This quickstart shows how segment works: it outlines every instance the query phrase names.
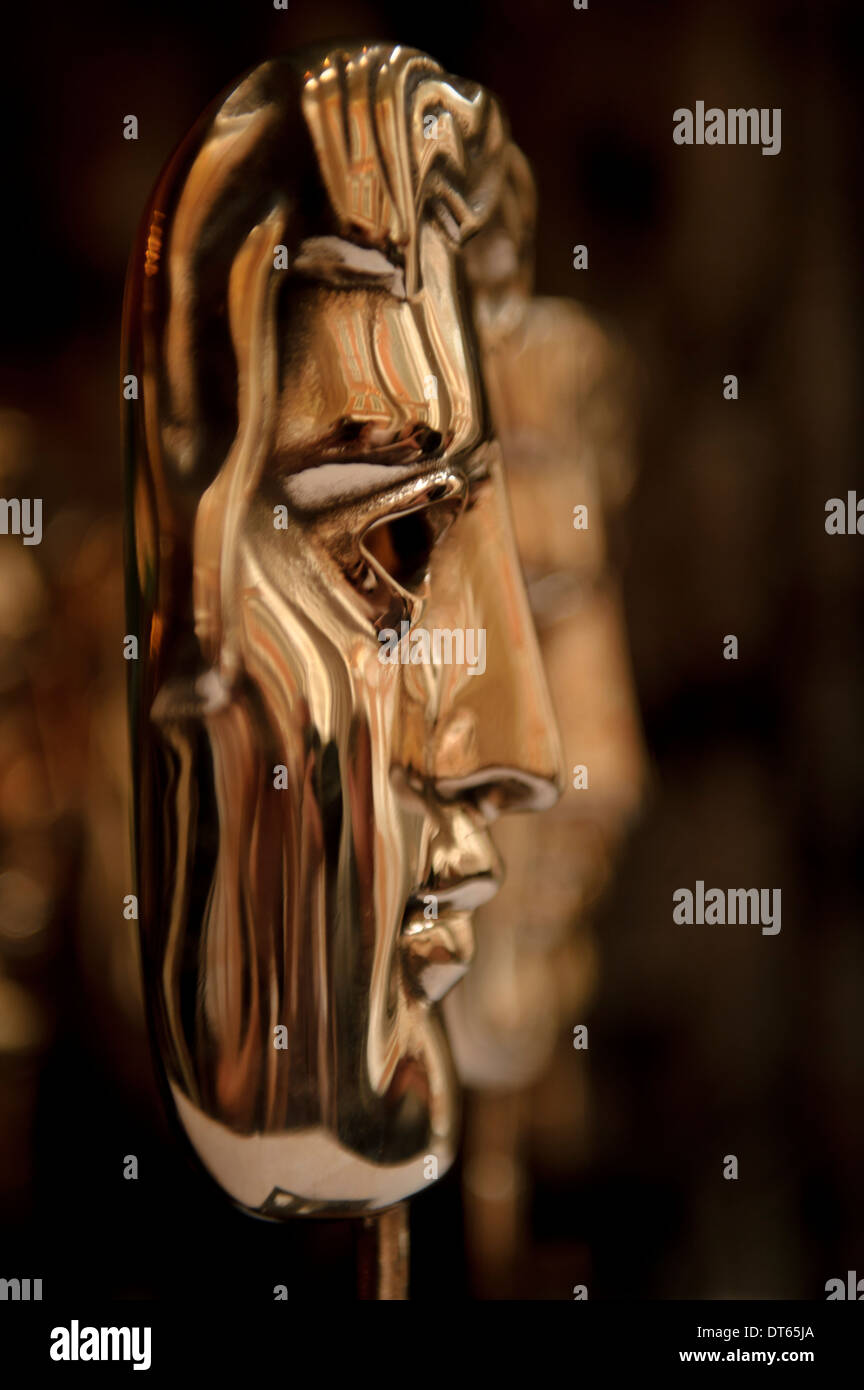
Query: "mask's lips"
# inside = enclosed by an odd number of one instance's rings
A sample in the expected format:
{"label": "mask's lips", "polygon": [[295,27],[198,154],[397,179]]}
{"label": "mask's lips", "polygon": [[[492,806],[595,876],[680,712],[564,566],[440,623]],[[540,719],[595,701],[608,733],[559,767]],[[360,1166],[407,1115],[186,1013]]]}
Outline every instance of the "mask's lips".
{"label": "mask's lips", "polygon": [[500,876],[491,868],[461,879],[442,882],[437,885],[422,888],[412,895],[407,905],[403,927],[404,932],[410,917],[419,909],[422,914],[428,898],[434,897],[439,915],[443,910],[463,912],[471,912],[487,902],[496,894],[500,886]]}
{"label": "mask's lips", "polygon": [[[437,1001],[462,978],[472,961],[475,949],[472,914],[476,908],[491,900],[500,885],[500,879],[491,871],[417,892],[409,899],[403,920],[401,935],[406,972],[413,986],[430,1001]],[[437,912],[435,917],[425,916],[431,907]]]}

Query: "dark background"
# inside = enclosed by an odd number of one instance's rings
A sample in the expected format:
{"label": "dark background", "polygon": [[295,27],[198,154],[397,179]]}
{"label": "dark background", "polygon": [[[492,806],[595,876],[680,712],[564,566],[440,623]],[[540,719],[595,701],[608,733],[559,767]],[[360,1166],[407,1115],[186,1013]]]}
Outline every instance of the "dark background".
{"label": "dark background", "polygon": [[[130,992],[110,948],[127,869],[114,855],[87,850],[94,806],[114,829],[126,819],[122,772],[99,774],[106,749],[122,761],[122,709],[114,694],[123,623],[119,563],[121,490],[119,323],[126,260],[144,200],[165,158],[206,104],[244,68],[295,44],[344,35],[403,40],[499,93],[539,182],[538,290],[577,297],[633,355],[639,374],[639,482],[616,532],[634,667],[652,770],[651,792],[596,921],[601,973],[591,1015],[589,1132],[561,1142],[562,1126],[538,1125],[529,1137],[530,1229],[517,1292],[533,1299],[567,1299],[580,1279],[596,1298],[823,1298],[825,1281],[864,1267],[864,940],[861,928],[862,712],[861,538],[825,535],[825,501],[864,483],[858,455],[860,167],[852,28],[856,5],[838,2],[664,3],[477,3],[446,7],[292,2],[287,13],[255,4],[19,8],[6,39],[0,477],[4,494],[44,496],[46,541],[20,574],[3,537],[0,622],[0,849],[8,876],[0,900],[25,912],[0,930],[7,1021],[0,1036],[0,1276],[42,1276],[47,1300],[79,1290],[116,1297],[271,1297],[274,1283],[287,1283],[291,1298],[352,1297],[351,1231],[342,1223],[270,1227],[234,1213],[192,1173],[169,1136],[150,1082],[144,1037],[101,987]],[[413,1204],[413,1297],[444,1300],[469,1296],[457,1171]],[[671,892],[695,883],[782,888],[782,933],[672,927]],[[671,141],[673,109],[706,105],[782,108],[782,153],[764,158],[758,148],[680,148]],[[721,1180],[724,1154],[739,1155],[739,1181]],[[571,269],[575,242],[589,245],[589,271]],[[122,1180],[125,1153],[139,1155],[140,1181]],[[737,373],[741,399],[723,401],[722,378]],[[722,660],[724,634],[739,636],[740,660]],[[139,141],[122,140],[122,117],[138,115]]]}

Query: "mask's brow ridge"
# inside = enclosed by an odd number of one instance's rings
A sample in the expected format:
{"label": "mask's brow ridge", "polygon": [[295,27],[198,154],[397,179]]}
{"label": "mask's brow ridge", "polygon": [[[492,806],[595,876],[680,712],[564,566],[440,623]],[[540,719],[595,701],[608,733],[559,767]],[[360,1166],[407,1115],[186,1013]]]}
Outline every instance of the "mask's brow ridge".
{"label": "mask's brow ridge", "polygon": [[374,248],[366,247],[339,237],[324,236],[309,238],[303,241],[293,262],[292,269],[303,276],[338,285],[347,280],[360,283],[374,281],[401,299],[406,298],[403,270]]}

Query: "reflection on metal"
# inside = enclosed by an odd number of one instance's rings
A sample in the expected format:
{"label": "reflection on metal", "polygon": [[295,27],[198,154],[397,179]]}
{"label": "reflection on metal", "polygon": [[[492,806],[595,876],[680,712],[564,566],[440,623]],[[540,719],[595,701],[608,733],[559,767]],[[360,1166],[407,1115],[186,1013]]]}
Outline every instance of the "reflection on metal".
{"label": "reflection on metal", "polygon": [[[130,664],[139,916],[146,993],[156,1050],[177,1118],[204,1165],[238,1205],[267,1217],[378,1212],[425,1187],[451,1165],[457,1140],[458,1090],[437,1000],[466,970],[473,954],[472,911],[494,894],[502,875],[488,826],[501,812],[551,807],[561,789],[561,752],[511,528],[477,325],[496,306],[477,276],[521,283],[533,205],[529,175],[492,97],[411,49],[370,46],[305,60],[277,59],[254,70],[205,116],[166,168],[146,214],[127,285],[124,372],[137,376],[141,395],[129,405],[129,607],[140,658]],[[377,632],[404,621],[433,630],[486,630],[486,670],[475,676],[462,665],[382,664]]]}

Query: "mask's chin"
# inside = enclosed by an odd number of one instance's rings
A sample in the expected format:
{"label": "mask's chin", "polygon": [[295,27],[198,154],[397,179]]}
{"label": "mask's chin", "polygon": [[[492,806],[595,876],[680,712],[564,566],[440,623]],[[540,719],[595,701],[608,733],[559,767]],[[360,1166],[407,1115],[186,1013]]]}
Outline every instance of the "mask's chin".
{"label": "mask's chin", "polygon": [[430,1002],[437,1002],[462,979],[473,959],[475,948],[472,912],[444,909],[436,919],[426,920],[423,908],[411,903],[405,912],[400,937],[406,976],[413,989]]}
{"label": "mask's chin", "polygon": [[316,1126],[293,1132],[238,1134],[203,1112],[173,1082],[171,1087],[179,1121],[204,1167],[231,1199],[250,1214],[276,1220],[301,1215],[347,1216],[380,1210],[409,1197],[445,1173],[453,1161],[455,1140],[452,1123],[444,1133],[431,1134],[423,1150],[405,1162],[381,1164],[366,1159],[341,1143],[331,1132]]}

